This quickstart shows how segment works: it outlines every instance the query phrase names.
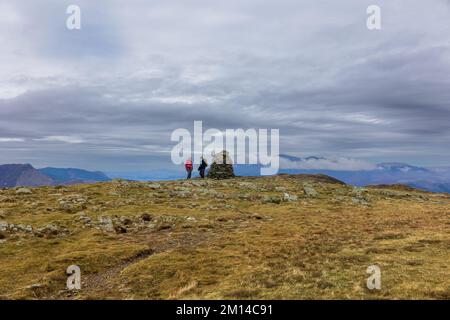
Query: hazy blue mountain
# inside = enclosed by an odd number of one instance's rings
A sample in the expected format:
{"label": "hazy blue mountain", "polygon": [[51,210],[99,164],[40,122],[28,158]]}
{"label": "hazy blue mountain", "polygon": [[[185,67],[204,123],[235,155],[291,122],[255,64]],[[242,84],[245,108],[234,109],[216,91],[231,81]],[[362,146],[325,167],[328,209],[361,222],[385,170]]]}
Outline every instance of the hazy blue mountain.
{"label": "hazy blue mountain", "polygon": [[[373,166],[372,170],[341,170],[319,169],[280,168],[279,173],[302,174],[325,174],[345,182],[345,183],[357,186],[362,186],[382,184],[404,184],[416,188],[428,191],[439,192],[446,192],[450,193],[450,167],[428,168],[414,166],[404,163],[381,163]],[[235,165],[235,174],[243,176],[256,176],[260,175],[261,165]],[[280,155],[280,159],[301,165],[305,163],[317,160],[327,160],[326,158],[320,157],[311,157],[303,158],[287,155]]]}
{"label": "hazy blue mountain", "polygon": [[37,186],[52,185],[53,183],[52,179],[48,176],[40,172],[34,168],[29,164],[8,164],[4,165],[0,165],[0,187],[30,186]]}
{"label": "hazy blue mountain", "polygon": [[0,165],[0,187],[33,186],[69,185],[74,184],[91,183],[104,181],[108,181],[111,179],[101,172],[92,172],[84,170],[71,168],[53,168],[35,169],[31,164],[7,164],[5,165]]}
{"label": "hazy blue mountain", "polygon": [[80,169],[72,168],[58,168],[46,167],[48,168],[39,169],[40,172],[52,178],[55,184],[69,184],[90,183],[97,182],[108,181],[111,179],[102,172],[98,171],[94,172]]}

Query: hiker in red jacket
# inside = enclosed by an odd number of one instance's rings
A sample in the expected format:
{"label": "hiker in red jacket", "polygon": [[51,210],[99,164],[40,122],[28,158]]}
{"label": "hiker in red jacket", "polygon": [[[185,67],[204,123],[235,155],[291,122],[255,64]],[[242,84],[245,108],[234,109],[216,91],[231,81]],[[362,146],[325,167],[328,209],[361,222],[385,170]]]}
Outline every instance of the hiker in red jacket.
{"label": "hiker in red jacket", "polygon": [[193,168],[193,164],[191,159],[190,158],[186,160],[185,164],[185,168],[187,172],[187,179],[190,179],[192,174]]}

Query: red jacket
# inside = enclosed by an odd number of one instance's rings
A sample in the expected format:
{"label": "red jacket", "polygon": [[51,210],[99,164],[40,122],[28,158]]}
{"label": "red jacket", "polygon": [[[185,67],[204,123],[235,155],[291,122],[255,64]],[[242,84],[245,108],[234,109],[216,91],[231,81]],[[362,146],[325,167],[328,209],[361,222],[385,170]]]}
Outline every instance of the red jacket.
{"label": "red jacket", "polygon": [[185,166],[186,170],[191,170],[193,169],[193,165],[191,160],[187,160],[185,163]]}

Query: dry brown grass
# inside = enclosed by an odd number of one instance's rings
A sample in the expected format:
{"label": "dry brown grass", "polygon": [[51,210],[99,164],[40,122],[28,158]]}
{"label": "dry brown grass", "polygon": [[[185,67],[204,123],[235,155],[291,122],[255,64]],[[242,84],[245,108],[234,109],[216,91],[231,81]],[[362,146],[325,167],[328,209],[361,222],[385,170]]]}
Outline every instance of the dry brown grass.
{"label": "dry brown grass", "polygon": [[[11,190],[0,191],[0,195],[11,199],[0,203],[0,208],[7,222],[27,224],[37,227],[53,222],[69,230],[69,234],[46,238],[17,234],[6,234],[6,241],[0,244],[0,298],[101,299],[393,299],[450,299],[450,236],[449,229],[450,195],[426,193],[399,187],[368,188],[364,193],[368,201],[367,205],[352,202],[354,189],[332,182],[323,177],[295,176],[280,176],[263,178],[238,178],[224,182],[211,182],[205,187],[183,186],[184,181],[164,182],[160,190],[149,190],[144,183],[122,184],[118,182],[60,188],[35,188],[32,195],[18,196]],[[56,194],[80,194],[91,199],[83,214],[95,219],[100,216],[133,216],[146,212],[154,217],[171,216],[185,219],[133,232],[119,234],[83,227],[75,218],[81,214],[69,214],[58,209]],[[82,271],[83,289],[78,292],[65,291],[65,269],[72,264],[79,265]],[[373,264],[380,265],[382,273],[382,288],[379,292],[366,289],[367,267]],[[298,195],[299,201],[276,204],[263,202],[263,196],[282,196],[276,187],[285,187],[288,193]],[[302,184],[308,180],[320,194],[315,199],[303,195]],[[187,199],[169,193],[179,187],[189,188],[190,195]],[[256,183],[256,190],[239,186],[240,182]],[[219,195],[199,195],[204,189],[217,191]]]}

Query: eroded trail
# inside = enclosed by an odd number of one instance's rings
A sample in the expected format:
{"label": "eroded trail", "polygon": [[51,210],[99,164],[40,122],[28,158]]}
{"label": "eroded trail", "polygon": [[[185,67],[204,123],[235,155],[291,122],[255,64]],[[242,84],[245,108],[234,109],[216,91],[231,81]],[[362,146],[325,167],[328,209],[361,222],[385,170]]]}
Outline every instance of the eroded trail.
{"label": "eroded trail", "polygon": [[83,276],[82,281],[82,290],[77,292],[73,291],[62,290],[58,299],[72,299],[87,298],[93,299],[116,298],[128,298],[133,294],[122,288],[120,276],[122,272],[128,268],[152,256],[173,251],[194,251],[199,247],[213,243],[220,237],[225,230],[228,233],[241,230],[249,226],[245,219],[240,219],[237,221],[229,220],[226,226],[219,228],[202,229],[202,231],[186,229],[187,230],[165,230],[158,232],[141,232],[137,234],[123,236],[122,241],[145,244],[148,248],[138,252],[138,253],[99,272]]}

